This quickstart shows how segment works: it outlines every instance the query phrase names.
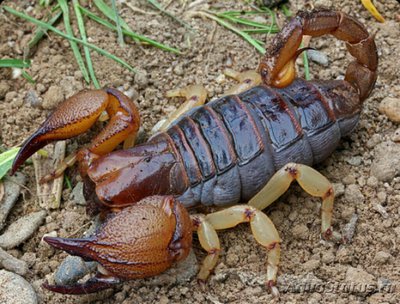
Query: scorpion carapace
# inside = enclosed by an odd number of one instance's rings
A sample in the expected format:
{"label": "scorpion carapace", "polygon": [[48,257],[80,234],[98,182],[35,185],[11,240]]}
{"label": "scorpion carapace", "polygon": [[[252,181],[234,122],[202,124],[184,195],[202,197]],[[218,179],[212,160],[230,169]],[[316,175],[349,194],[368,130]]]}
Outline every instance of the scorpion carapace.
{"label": "scorpion carapace", "polygon": [[[56,247],[102,264],[96,277],[88,282],[67,287],[46,285],[51,290],[67,293],[84,293],[99,290],[123,279],[146,277],[161,272],[177,259],[187,255],[190,240],[177,242],[177,233],[181,236],[196,230],[201,244],[208,252],[199,274],[199,279],[205,280],[216,264],[220,247],[215,230],[232,227],[242,222],[250,222],[255,239],[268,250],[267,285],[276,295],[276,277],[280,254],[280,238],[273,224],[261,210],[276,200],[295,179],[308,193],[322,198],[321,232],[326,239],[334,238],[331,223],[334,195],[330,182],[309,166],[323,160],[331,154],[342,136],[347,135],[357,124],[363,100],[370,94],[376,80],[378,59],[374,40],[361,23],[345,13],[321,9],[310,12],[299,12],[274,39],[258,68],[263,83],[239,94],[226,96],[191,110],[175,121],[169,129],[152,137],[148,142],[130,149],[107,153],[128,137],[134,137],[138,127],[138,110],[122,93],[112,89],[84,92],[66,100],[24,144],[13,165],[13,172],[28,157],[51,140],[72,137],[87,130],[105,109],[111,117],[111,122],[89,147],[79,150],[77,159],[87,187],[95,188],[97,200],[116,211],[105,222],[102,228],[89,240],[72,240],[60,238],[46,238],[47,242]],[[344,80],[306,81],[295,76],[295,62],[303,35],[319,36],[329,34],[346,42],[347,48],[356,59],[348,66]],[[239,205],[205,216],[195,216],[191,225],[187,224],[188,215],[182,206],[189,207],[199,204],[225,206],[234,204],[249,200],[249,205]],[[142,246],[139,251],[129,241],[136,233],[149,232],[147,242],[159,244],[155,247]],[[156,214],[165,213],[169,222],[161,227],[166,230],[164,234],[154,233],[158,228],[154,223],[165,223],[144,207],[149,200],[153,208],[161,208]],[[165,198],[156,197],[157,205],[152,198],[157,195],[170,197],[165,204]],[[133,230],[126,226],[135,223]]]}

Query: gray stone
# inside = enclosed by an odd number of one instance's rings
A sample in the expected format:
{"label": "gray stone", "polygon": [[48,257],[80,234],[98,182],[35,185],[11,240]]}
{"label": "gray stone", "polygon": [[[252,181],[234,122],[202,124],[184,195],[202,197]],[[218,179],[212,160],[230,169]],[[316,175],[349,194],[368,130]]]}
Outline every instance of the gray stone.
{"label": "gray stone", "polygon": [[345,199],[350,203],[356,203],[358,204],[364,202],[364,196],[357,185],[356,184],[352,184],[348,186],[345,191]]}
{"label": "gray stone", "polygon": [[325,67],[329,66],[329,60],[326,54],[320,51],[316,50],[307,50],[307,54],[309,59],[312,61],[317,63]]}
{"label": "gray stone", "polygon": [[0,274],[0,303],[15,304],[37,304],[37,297],[35,292],[32,287],[25,279],[18,275],[1,269]]}
{"label": "gray stone", "polygon": [[387,141],[379,144],[374,148],[374,153],[375,157],[371,166],[371,174],[376,177],[379,181],[390,182],[395,176],[400,174],[400,144],[391,141]]}
{"label": "gray stone", "polygon": [[190,281],[194,277],[197,275],[199,269],[195,254],[192,249],[187,258],[161,274],[157,276],[147,279],[146,283],[151,286],[155,286],[175,284],[179,284]]}
{"label": "gray stone", "polygon": [[354,287],[355,288],[352,288],[351,292],[357,294],[368,294],[370,288],[374,288],[376,283],[375,277],[364,270],[359,268],[349,267],[346,272],[346,274],[345,281],[346,281]]}
{"label": "gray stone", "polygon": [[28,270],[28,268],[27,263],[18,259],[7,253],[7,252],[0,248],[0,267],[13,272],[22,276],[26,274]]}
{"label": "gray stone", "polygon": [[85,262],[82,258],[75,256],[67,256],[63,261],[56,271],[54,278],[57,285],[69,285],[75,283],[91,271],[95,269],[97,264],[96,262]]}
{"label": "gray stone", "polygon": [[42,211],[31,213],[19,219],[15,222],[10,225],[4,233],[4,234],[0,235],[0,247],[6,249],[10,249],[15,247],[19,245],[31,236],[34,232],[40,225],[44,219],[46,215],[46,211]]}
{"label": "gray stone", "polygon": [[25,184],[26,178],[23,174],[17,173],[12,177],[5,177],[4,182],[4,188],[5,192],[4,197],[0,202],[0,231],[3,227],[6,219],[10,211],[15,204],[19,196],[20,192],[20,186]]}
{"label": "gray stone", "polygon": [[84,197],[83,190],[83,182],[78,182],[72,191],[70,195],[70,199],[75,203],[79,205],[86,205],[86,201]]}

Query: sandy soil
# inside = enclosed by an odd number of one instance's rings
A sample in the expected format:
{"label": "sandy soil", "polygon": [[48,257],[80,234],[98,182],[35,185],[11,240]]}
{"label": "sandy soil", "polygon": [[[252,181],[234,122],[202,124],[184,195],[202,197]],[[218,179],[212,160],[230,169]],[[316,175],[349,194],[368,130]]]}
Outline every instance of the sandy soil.
{"label": "sandy soil", "polygon": [[[397,74],[400,60],[400,25],[399,4],[395,0],[375,1],[387,19],[385,24],[378,24],[362,6],[359,1],[300,0],[291,2],[290,9],[294,12],[308,4],[333,6],[357,17],[375,34],[380,56],[379,75],[375,90],[366,102],[358,129],[349,137],[344,139],[335,154],[316,168],[331,180],[339,191],[334,210],[334,228],[340,232],[355,214],[359,216],[354,237],[350,244],[338,245],[322,241],[320,235],[319,200],[308,196],[298,186],[294,186],[266,212],[274,222],[282,238],[282,257],[280,269],[281,295],[280,302],[286,303],[400,303],[400,177],[384,182],[371,178],[370,169],[377,156],[374,149],[377,144],[389,140],[398,127],[378,112],[379,103],[385,96],[400,97],[400,79]],[[150,47],[141,47],[130,41],[123,47],[118,46],[114,34],[91,22],[87,22],[88,35],[92,42],[122,58],[141,71],[141,75],[134,75],[108,59],[93,53],[93,60],[98,78],[103,86],[120,87],[137,97],[145,131],[149,131],[154,124],[178,105],[179,99],[168,99],[163,96],[166,90],[194,83],[204,84],[214,99],[234,83],[220,76],[226,67],[242,70],[256,67],[260,57],[256,51],[238,36],[208,20],[185,17],[197,34],[186,32],[180,25],[163,15],[151,15],[134,12],[122,4],[121,15],[134,30],[183,50],[185,54],[178,56]],[[65,190],[60,210],[49,211],[44,223],[29,240],[9,253],[29,262],[30,272],[25,277],[34,287],[41,303],[245,303],[279,302],[267,293],[263,284],[266,262],[266,252],[255,243],[248,226],[244,225],[220,234],[223,251],[217,267],[205,289],[201,289],[194,278],[186,282],[157,284],[148,280],[139,280],[119,285],[109,291],[87,296],[67,296],[55,294],[42,289],[40,285],[51,277],[66,255],[40,243],[41,236],[56,230],[59,236],[79,236],[83,231],[81,227],[91,219],[85,215],[85,207],[77,205],[69,200],[69,190]],[[12,80],[10,70],[0,69],[0,143],[4,148],[18,144],[35,130],[59,101],[86,87],[72,54],[68,42],[52,34],[40,43],[32,58],[32,67],[27,71],[35,78],[36,84],[30,84],[22,78]],[[21,57],[25,45],[32,35],[33,26],[8,14],[0,12],[0,58]],[[312,45],[328,55],[330,63],[327,69],[311,62],[311,70],[314,77],[320,79],[333,79],[343,75],[349,59],[343,44],[329,38],[312,40]],[[22,170],[28,177],[28,187],[8,218],[8,224],[24,215],[40,209],[35,194],[35,182],[32,165],[27,165]],[[4,1],[3,5],[8,5],[38,18],[46,13],[33,1]],[[382,285],[398,287],[390,289],[324,288],[335,284],[347,286]],[[228,5],[223,1],[207,1],[215,9],[250,8],[245,4]],[[312,279],[320,284],[303,293],[290,290],[293,286],[302,286]],[[89,136],[83,136],[76,140],[70,140],[68,149],[72,150],[89,140]],[[195,252],[199,262],[205,255],[195,237]],[[182,13],[182,4],[178,1],[168,9],[178,14]],[[378,203],[388,214],[381,214],[375,210]],[[76,171],[72,170],[68,173],[75,182]],[[261,36],[267,44],[272,36]],[[154,10],[142,5],[142,9],[149,12]]]}

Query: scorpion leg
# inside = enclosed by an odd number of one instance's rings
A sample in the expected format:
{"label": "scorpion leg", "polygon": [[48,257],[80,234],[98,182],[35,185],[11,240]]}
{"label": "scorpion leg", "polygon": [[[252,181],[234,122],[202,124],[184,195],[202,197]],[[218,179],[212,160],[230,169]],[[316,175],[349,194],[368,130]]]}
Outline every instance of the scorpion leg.
{"label": "scorpion leg", "polygon": [[232,69],[225,69],[224,74],[228,77],[237,80],[239,83],[230,88],[226,93],[225,91],[225,95],[229,95],[238,94],[262,83],[261,75],[255,70],[249,70],[242,72],[238,72]]}
{"label": "scorpion leg", "polygon": [[323,237],[328,240],[330,239],[339,240],[340,236],[337,234],[333,234],[331,223],[334,199],[334,193],[332,184],[324,176],[314,169],[308,166],[301,164],[289,163],[275,173],[273,176],[260,192],[249,201],[249,205],[261,210],[267,207],[287,191],[292,181],[296,180],[305,191],[311,195],[323,198],[322,199],[321,216],[321,232]]}
{"label": "scorpion leg", "polygon": [[[209,214],[205,217],[205,221],[215,229],[204,230],[204,234],[208,233],[208,235],[202,236],[203,239],[207,238],[215,242],[215,230],[227,229],[235,226],[241,223],[250,222],[252,232],[257,242],[267,250],[268,263],[267,268],[267,280],[266,284],[268,288],[274,296],[280,296],[276,284],[276,280],[280,255],[280,244],[281,240],[277,231],[273,223],[266,214],[254,207],[247,205],[239,205]],[[204,263],[199,275],[202,274],[208,275],[209,271],[208,267],[211,265],[214,266],[216,262],[213,259],[214,265]],[[211,255],[209,254],[206,259]]]}
{"label": "scorpion leg", "polygon": [[214,227],[206,220],[204,216],[194,215],[196,216],[192,216],[193,222],[193,227],[195,231],[197,231],[200,243],[203,249],[207,251],[208,255],[204,260],[202,264],[201,268],[198,274],[198,280],[203,283],[206,281],[211,272],[215,267],[218,260],[219,255],[220,251],[220,244],[218,236]]}
{"label": "scorpion leg", "polygon": [[[14,161],[12,169],[12,175],[22,163],[34,153],[41,148],[52,141],[71,138],[83,133],[87,130],[96,122],[103,111],[106,111],[111,118],[107,125],[86,150],[95,155],[103,155],[111,151],[120,143],[131,136],[136,134],[139,128],[139,113],[133,102],[123,94],[117,90],[109,88],[103,90],[83,91],[65,100],[50,116],[31,137],[26,140],[23,145]],[[56,174],[60,174],[64,170],[58,170]],[[57,177],[52,174],[52,178]]]}
{"label": "scorpion leg", "polygon": [[184,97],[186,100],[179,108],[170,114],[167,118],[160,121],[154,126],[151,132],[154,134],[156,133],[165,131],[173,122],[185,113],[195,107],[205,104],[207,98],[208,92],[203,86],[199,85],[190,85],[185,87],[168,91],[167,90],[166,97]]}

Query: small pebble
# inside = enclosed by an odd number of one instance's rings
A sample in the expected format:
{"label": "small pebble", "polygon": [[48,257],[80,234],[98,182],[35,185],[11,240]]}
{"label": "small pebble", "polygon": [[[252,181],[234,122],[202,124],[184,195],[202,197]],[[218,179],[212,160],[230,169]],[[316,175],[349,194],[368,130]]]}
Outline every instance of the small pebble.
{"label": "small pebble", "polygon": [[343,184],[341,183],[334,183],[333,186],[335,197],[338,197],[344,194],[345,190],[345,188]]}
{"label": "small pebble", "polygon": [[357,204],[365,202],[364,201],[364,196],[357,185],[356,184],[352,184],[348,186],[345,191],[345,199],[350,203],[357,203]]}
{"label": "small pebble", "polygon": [[379,106],[379,112],[384,114],[392,121],[398,123],[400,122],[400,98],[386,97],[381,102]]}
{"label": "small pebble", "polygon": [[351,243],[353,237],[356,229],[358,219],[358,215],[355,213],[354,213],[351,218],[349,222],[343,229],[343,239],[344,243]]}
{"label": "small pebble", "polygon": [[70,199],[75,203],[79,205],[86,205],[86,201],[83,192],[83,182],[78,182],[72,191],[70,195]]}
{"label": "small pebble", "polygon": [[385,219],[387,219],[389,216],[385,208],[380,204],[374,204],[373,208]]}
{"label": "small pebble", "polygon": [[389,253],[382,251],[378,251],[375,256],[375,261],[379,264],[384,264],[392,257]]}
{"label": "small pebble", "polygon": [[37,297],[35,292],[32,287],[25,279],[18,275],[1,269],[0,274],[0,303],[15,304],[37,304]]}
{"label": "small pebble", "polygon": [[28,270],[28,266],[26,262],[18,259],[14,257],[2,249],[0,247],[0,267],[10,271],[17,274],[24,276],[27,272]]}
{"label": "small pebble", "polygon": [[392,136],[392,141],[396,142],[400,142],[400,128],[398,128],[394,133]]}
{"label": "small pebble", "polygon": [[64,100],[64,95],[62,90],[61,87],[57,86],[51,86],[47,91],[44,96],[43,99],[42,107],[45,109],[53,109],[60,103]]}
{"label": "small pebble", "polygon": [[307,54],[309,59],[325,67],[329,66],[329,60],[326,54],[320,51],[316,50],[307,50]]}
{"label": "small pebble", "polygon": [[10,91],[10,87],[7,83],[6,81],[1,81],[0,84],[0,100],[5,98],[6,94]]}
{"label": "small pebble", "polygon": [[308,239],[309,235],[309,230],[307,226],[303,224],[301,224],[294,226],[292,229],[292,233],[295,238],[304,240]]}
{"label": "small pebble", "polygon": [[148,84],[149,80],[148,79],[148,75],[146,71],[144,70],[140,70],[142,71],[139,71],[135,74],[134,79],[135,84],[137,84],[140,89],[141,89],[145,88]]}
{"label": "small pebble", "polygon": [[197,261],[196,257],[192,249],[187,258],[161,274],[151,278],[145,281],[151,286],[155,286],[175,284],[181,284],[189,281],[193,279],[197,275],[199,267]]}
{"label": "small pebble", "polygon": [[91,271],[95,269],[97,264],[96,262],[85,262],[81,257],[75,256],[67,256],[60,265],[55,273],[54,278],[56,285],[69,285],[75,283]]}
{"label": "small pebble", "polygon": [[46,215],[46,211],[43,210],[41,211],[29,214],[21,218],[19,218],[16,222],[12,223],[2,235],[0,235],[0,247],[6,249],[10,249],[15,247],[19,245],[30,237],[40,225],[44,219]]}
{"label": "small pebble", "polygon": [[26,177],[22,174],[18,172],[12,177],[6,177],[3,184],[4,186],[5,194],[3,198],[0,202],[0,231],[3,227],[6,219],[10,211],[15,204],[19,196],[20,192],[21,185],[24,185],[26,182]]}
{"label": "small pebble", "polygon": [[400,144],[395,143],[391,141],[387,141],[379,144],[374,148],[374,159],[371,166],[371,175],[375,176],[379,181],[390,182],[396,175],[400,174]]}
{"label": "small pebble", "polygon": [[42,103],[41,98],[40,100],[36,92],[37,91],[32,90],[28,90],[24,98],[24,102],[29,105],[35,108],[36,108],[40,107]]}
{"label": "small pebble", "polygon": [[376,282],[375,277],[364,270],[359,268],[349,267],[346,272],[345,282],[346,281],[354,285],[355,289],[352,289],[352,292],[358,294],[364,294],[368,293],[368,286],[374,286]]}

